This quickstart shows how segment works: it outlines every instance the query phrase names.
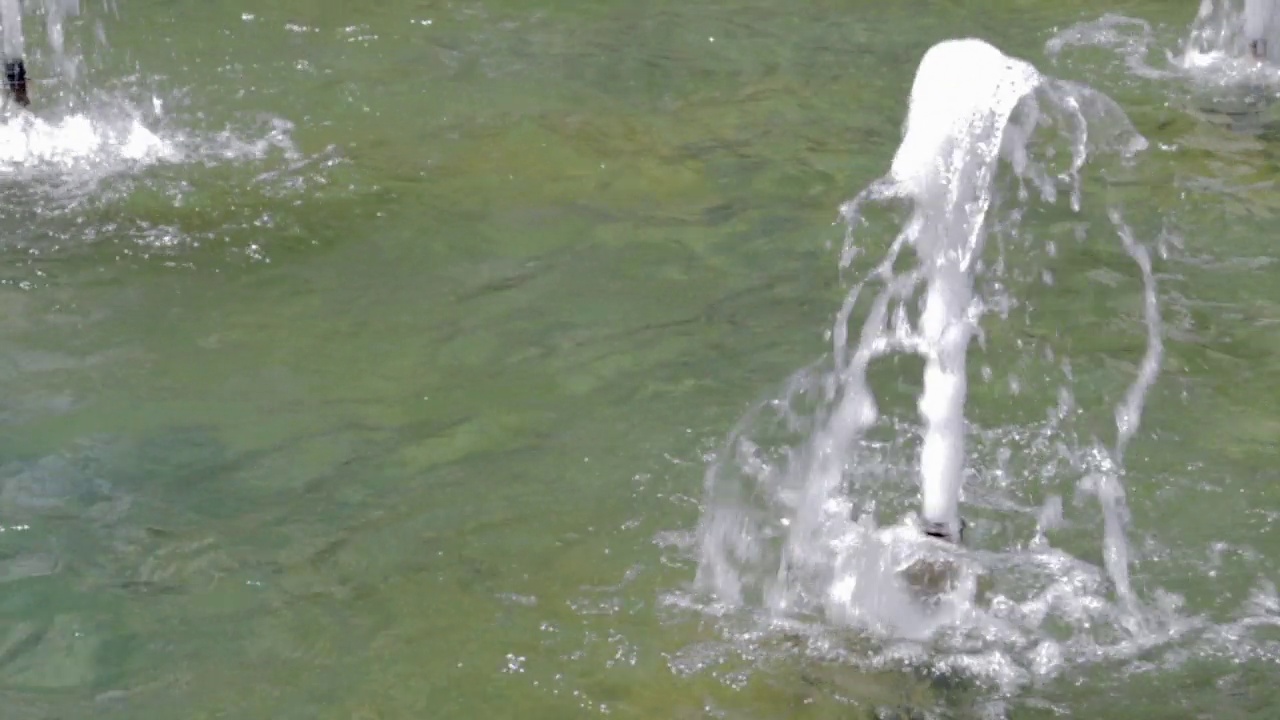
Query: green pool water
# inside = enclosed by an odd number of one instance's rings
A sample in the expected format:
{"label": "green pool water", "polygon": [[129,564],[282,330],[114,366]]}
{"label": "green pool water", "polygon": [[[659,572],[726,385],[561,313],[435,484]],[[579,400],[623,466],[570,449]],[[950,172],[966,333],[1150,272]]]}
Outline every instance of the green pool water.
{"label": "green pool water", "polygon": [[[108,8],[89,2],[67,31],[83,67],[75,81],[53,73],[33,18],[29,69],[36,115],[135,116],[177,155],[152,162],[8,172],[0,178],[0,712],[6,718],[640,718],[1055,717],[1055,708],[1091,718],[1266,718],[1275,710],[1280,608],[1257,609],[1248,651],[1229,655],[1191,635],[1130,659],[1076,665],[1007,697],[977,680],[854,666],[773,640],[732,634],[732,622],[683,604],[698,563],[691,547],[709,458],[749,406],[831,349],[824,336],[849,284],[839,273],[839,205],[886,171],[898,144],[914,69],[925,49],[946,38],[978,35],[1056,77],[1086,83],[1116,99],[1152,146],[1126,168],[1086,170],[1086,215],[1098,220],[1114,205],[1156,254],[1166,356],[1126,463],[1136,591],[1179,595],[1187,615],[1227,624],[1278,574],[1280,497],[1280,283],[1276,282],[1280,134],[1243,131],[1201,111],[1191,83],[1135,75],[1113,50],[1089,46],[1048,57],[1044,44],[1063,28],[1113,12],[1152,23],[1155,66],[1185,38],[1196,3],[900,0],[896,2],[639,2],[130,0]],[[1073,360],[1076,396],[1102,435],[1143,351],[1140,276],[1112,233],[1099,232],[1043,261],[1056,282],[1014,288],[1037,311],[1029,321],[988,326],[986,354],[1013,368],[1028,337]],[[1028,350],[1023,394],[975,384],[969,417],[985,427],[1041,419],[1055,391]],[[1079,523],[1063,542],[1075,557],[1102,562],[1097,504],[1068,505]],[[1027,228],[1048,235],[1074,221],[1063,208],[1032,212]],[[885,402],[912,418],[909,383]]]}

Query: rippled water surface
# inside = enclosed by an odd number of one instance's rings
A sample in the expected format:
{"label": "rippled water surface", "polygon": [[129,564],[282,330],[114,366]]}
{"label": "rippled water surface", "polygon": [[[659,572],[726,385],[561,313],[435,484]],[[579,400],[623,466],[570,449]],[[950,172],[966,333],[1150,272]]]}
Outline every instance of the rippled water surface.
{"label": "rippled water surface", "polygon": [[[1280,451],[1280,231],[1280,74],[1186,47],[1198,3],[1176,2],[599,2],[86,0],[65,26],[67,63],[57,61],[38,17],[28,19],[32,114],[0,109],[0,701],[4,718],[761,718],[1270,718],[1280,700],[1273,678],[1280,667]],[[828,332],[856,272],[866,272],[893,235],[867,234],[870,252],[842,274],[840,206],[886,171],[899,144],[914,68],[930,45],[960,36],[979,36],[1060,79],[1086,84],[1117,101],[1149,146],[1128,164],[1103,158],[1083,170],[1083,209],[1027,202],[1010,256],[1009,317],[987,316],[971,362],[967,554],[985,569],[960,629],[987,634],[950,637],[869,629],[832,614],[788,615],[711,596],[699,585],[699,526],[714,501],[705,484],[755,407],[833,351]],[[1143,276],[1118,238],[1111,213],[1152,253],[1164,346],[1161,372],[1124,459],[1129,573],[1138,611],[1124,611],[1104,567],[1104,521],[1088,480],[1093,440],[1114,441],[1114,411],[1145,353]],[[847,492],[874,521],[888,526],[916,507],[919,362],[901,359],[871,372],[885,421],[859,449]],[[755,437],[781,454],[802,427],[768,427]]]}

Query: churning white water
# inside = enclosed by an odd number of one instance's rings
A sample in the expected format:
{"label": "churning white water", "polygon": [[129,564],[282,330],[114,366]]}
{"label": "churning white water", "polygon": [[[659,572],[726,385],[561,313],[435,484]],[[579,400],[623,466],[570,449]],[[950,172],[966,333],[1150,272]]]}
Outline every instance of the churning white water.
{"label": "churning white water", "polygon": [[[857,664],[918,663],[971,674],[1011,687],[1075,661],[1134,652],[1177,631],[1176,617],[1139,597],[1129,583],[1123,460],[1125,447],[1139,427],[1145,393],[1157,377],[1162,352],[1159,309],[1150,254],[1115,211],[1081,232],[1089,242],[1118,242],[1140,267],[1144,285],[1147,350],[1129,391],[1115,400],[1116,438],[1112,444],[1069,438],[1059,425],[1073,410],[1069,380],[1044,425],[982,430],[966,421],[967,389],[975,374],[966,362],[972,339],[981,339],[983,319],[998,323],[1016,299],[1007,291],[1005,253],[1038,255],[1047,251],[1025,240],[1017,222],[1030,208],[1060,204],[1081,211],[1085,163],[1097,155],[1124,162],[1147,145],[1113,101],[1087,87],[1054,79],[978,39],[942,42],[924,54],[912,88],[904,135],[889,171],[842,208],[849,231],[840,262],[844,269],[887,239],[888,250],[852,288],[834,320],[831,357],[794,375],[781,396],[763,403],[741,421],[708,471],[706,503],[699,530],[698,590],[717,613],[744,613],[792,633],[854,627],[868,642],[841,659]],[[1037,518],[1025,536],[1006,544],[941,542],[920,532],[941,527],[952,539],[959,534],[965,479],[1001,445],[1016,452],[1045,454],[1041,460],[1077,477],[1077,495],[1095,497],[1103,519],[1102,567],[1055,548],[1047,537],[1064,512],[1056,495],[1028,511]],[[871,369],[877,362],[899,371],[919,365],[892,361],[909,356],[924,361],[915,419],[882,413]],[[900,217],[889,238],[877,236],[878,217]],[[993,235],[1001,242],[995,254],[986,246]],[[976,522],[969,532],[981,539],[985,530]],[[919,514],[902,501],[917,496]]]}

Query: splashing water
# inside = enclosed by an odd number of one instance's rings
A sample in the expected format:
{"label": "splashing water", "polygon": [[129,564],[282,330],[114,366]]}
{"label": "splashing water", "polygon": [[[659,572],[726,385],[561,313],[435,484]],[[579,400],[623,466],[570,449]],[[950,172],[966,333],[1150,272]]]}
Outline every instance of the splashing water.
{"label": "splashing water", "polygon": [[1202,0],[1180,55],[1169,53],[1169,60],[1176,70],[1187,74],[1199,83],[1215,89],[1244,89],[1245,97],[1219,97],[1209,101],[1211,105],[1243,106],[1246,111],[1258,112],[1271,103],[1275,88],[1280,84],[1280,3],[1275,0]]}
{"label": "splashing water", "polygon": [[25,51],[25,40],[22,28],[22,10],[20,0],[0,0],[0,38],[2,38],[2,47],[5,60],[18,60],[23,58]]}
{"label": "splashing water", "polygon": [[1186,46],[1185,61],[1193,65],[1221,55],[1242,59],[1276,61],[1272,47],[1280,38],[1280,4],[1273,0],[1244,0],[1240,3],[1223,0],[1202,0]]}
{"label": "splashing water", "polygon": [[1148,21],[1109,13],[1096,20],[1078,23],[1059,32],[1046,43],[1046,53],[1055,61],[1068,47],[1093,46],[1113,49],[1123,57],[1130,71],[1140,77],[1163,80],[1185,78],[1214,89],[1244,87],[1255,94],[1280,84],[1280,3],[1275,0],[1201,0],[1188,32],[1177,46],[1163,49],[1164,62],[1152,64],[1150,57],[1159,44],[1156,32]]}
{"label": "splashing water", "polygon": [[[74,22],[82,19],[80,0],[45,0],[24,3],[17,0],[0,0],[0,37],[3,41],[3,61],[24,57],[37,82],[31,92],[31,106],[23,109],[9,97],[0,102],[0,191],[7,195],[0,217],[17,221],[6,235],[3,248],[36,249],[44,236],[23,220],[27,213],[73,215],[87,207],[86,200],[105,201],[126,197],[137,182],[106,184],[106,180],[126,176],[150,184],[144,173],[150,168],[183,164],[211,165],[250,163],[259,165],[257,178],[268,180],[310,164],[292,141],[293,124],[279,117],[247,117],[230,126],[201,131],[190,124],[206,124],[202,116],[184,117],[174,113],[160,88],[145,88],[88,78],[84,71],[90,50],[80,47]],[[44,47],[30,47],[23,35],[23,13],[44,15]],[[154,240],[145,233],[137,238],[141,244],[167,247],[185,244],[173,238],[183,234],[168,227]],[[98,23],[95,36],[101,50],[106,45],[104,28]],[[176,188],[160,192],[180,196],[185,180]],[[175,88],[179,103],[185,96],[183,89]],[[145,68],[137,76],[146,78]]]}
{"label": "splashing water", "polygon": [[[63,173],[69,170],[83,171],[92,166],[118,166],[120,161],[132,164],[152,159],[173,158],[173,149],[143,125],[134,112],[131,117],[122,117],[113,112],[108,116],[79,113],[59,113],[61,117],[48,117],[49,113],[33,114],[11,108],[0,121],[0,174],[31,180],[31,170],[38,168]],[[75,77],[77,63],[66,53],[64,25],[66,18],[80,14],[79,0],[43,0],[35,7],[45,14],[48,44],[53,56],[54,70],[68,77]],[[7,71],[12,63],[24,63],[27,51],[23,25],[24,4],[18,0],[0,0],[0,48]],[[15,101],[11,92],[5,102],[11,106]],[[48,106],[50,98],[45,96],[39,105]]]}
{"label": "splashing water", "polygon": [[[1109,449],[1096,442],[1073,448],[1060,425],[1071,413],[1070,390],[1064,388],[1046,426],[993,432],[971,427],[965,419],[969,341],[983,338],[979,322],[986,313],[1007,314],[1005,244],[1023,237],[1017,220],[1037,203],[1053,205],[1064,195],[1076,214],[1083,203],[1081,173],[1089,156],[1131,157],[1147,145],[1113,101],[1089,88],[1051,78],[977,39],[941,42],[926,53],[915,77],[903,139],[889,172],[842,208],[849,229],[840,264],[846,270],[875,238],[866,236],[879,214],[905,209],[906,215],[882,260],[852,288],[835,318],[831,359],[794,375],[782,396],[763,404],[743,419],[708,472],[696,588],[710,596],[717,613],[743,609],[791,632],[851,626],[880,644],[841,660],[875,666],[904,661],[983,676],[1008,689],[1074,661],[1130,654],[1173,633],[1174,619],[1146,608],[1129,584],[1123,476],[1123,452],[1139,426],[1145,394],[1157,376],[1162,351],[1159,311],[1150,257],[1116,212],[1111,212],[1113,229],[1142,272],[1148,343],[1137,378],[1116,409],[1117,439]],[[1028,535],[1005,547],[985,548],[937,542],[920,534],[920,520],[958,534],[966,463],[996,446],[1024,444],[1026,434],[1037,438],[1027,450],[1052,468],[1064,456],[1079,481],[1077,494],[1094,495],[1103,508],[1103,570],[1050,545],[1045,534],[1061,515],[1060,501],[1049,497]],[[925,361],[918,410],[924,428],[881,412],[869,379],[874,359],[917,356]],[[920,477],[920,516],[903,512],[902,521],[880,527],[876,515],[902,510],[913,471]],[[984,248],[991,234],[1000,239],[1000,256],[993,261]],[[860,328],[851,338],[850,324],[858,310],[866,311]],[[911,247],[919,262],[903,270],[905,247]],[[918,462],[905,458],[919,432]],[[869,303],[862,294],[873,282],[882,286]],[[977,438],[982,448],[966,449],[966,437]]]}

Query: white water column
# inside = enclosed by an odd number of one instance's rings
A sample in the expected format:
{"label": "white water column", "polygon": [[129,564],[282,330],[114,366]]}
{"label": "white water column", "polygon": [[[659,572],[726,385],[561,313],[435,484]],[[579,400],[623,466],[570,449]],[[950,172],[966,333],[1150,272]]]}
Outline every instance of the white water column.
{"label": "white water column", "polygon": [[966,352],[972,335],[973,265],[982,250],[987,210],[991,204],[992,184],[1010,114],[1021,100],[1039,86],[1042,77],[1029,63],[1007,56],[982,40],[968,39],[943,42],[930,49],[921,61],[912,90],[904,139],[894,159],[891,176],[899,191],[914,200],[913,243],[927,287],[918,328],[920,351],[926,362],[919,408],[925,427],[920,462],[923,523],[928,533],[957,540],[963,527],[957,506],[964,475],[965,444]]}
{"label": "white water column", "polygon": [[3,61],[13,61],[22,59],[24,52],[24,38],[22,24],[22,9],[20,0],[0,0],[0,36],[2,36]]}
{"label": "white water column", "polygon": [[966,357],[972,329],[966,315],[972,296],[972,280],[954,259],[948,258],[938,263],[929,277],[926,299],[920,322],[920,332],[928,348],[923,379],[923,390],[918,406],[926,425],[920,459],[922,490],[922,517],[930,533],[952,538],[958,537],[961,531],[958,505],[964,470],[965,444],[964,409],[967,390]]}

